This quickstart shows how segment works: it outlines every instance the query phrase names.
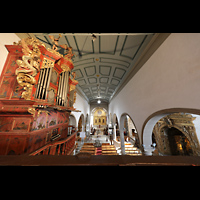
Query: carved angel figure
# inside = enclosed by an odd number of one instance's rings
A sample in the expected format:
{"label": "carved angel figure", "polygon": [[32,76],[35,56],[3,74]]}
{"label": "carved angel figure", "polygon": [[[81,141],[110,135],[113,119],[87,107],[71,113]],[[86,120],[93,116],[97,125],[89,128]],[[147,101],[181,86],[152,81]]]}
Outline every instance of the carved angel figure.
{"label": "carved angel figure", "polygon": [[60,33],[58,38],[54,38],[54,36],[53,35],[49,35],[49,37],[52,41],[53,47],[52,45],[52,49],[57,51],[58,47],[57,49],[58,45],[58,42],[59,40],[62,36]]}
{"label": "carved angel figure", "polygon": [[76,76],[76,72],[73,72],[71,73],[73,77],[73,80],[75,80]]}
{"label": "carved angel figure", "polygon": [[69,59],[73,59],[71,58],[75,55],[72,53],[72,47],[68,47],[65,43],[64,45],[58,45],[63,48],[67,51],[67,54],[64,56],[67,57]]}

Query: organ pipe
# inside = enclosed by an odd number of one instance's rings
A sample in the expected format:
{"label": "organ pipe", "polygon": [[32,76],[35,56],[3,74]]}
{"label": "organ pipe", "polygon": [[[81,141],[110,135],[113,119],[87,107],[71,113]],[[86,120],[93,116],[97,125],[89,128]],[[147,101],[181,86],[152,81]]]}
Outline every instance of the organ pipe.
{"label": "organ pipe", "polygon": [[58,88],[57,101],[57,105],[66,106],[67,106],[67,96],[68,90],[69,86],[68,88],[69,72],[67,71],[63,72],[62,72],[60,76],[59,84]]}
{"label": "organ pipe", "polygon": [[52,68],[48,67],[50,68],[47,68],[41,69],[40,76],[38,82],[38,86],[36,91],[36,95],[35,98],[40,99],[46,99],[47,95],[47,93],[50,81],[52,70]]}

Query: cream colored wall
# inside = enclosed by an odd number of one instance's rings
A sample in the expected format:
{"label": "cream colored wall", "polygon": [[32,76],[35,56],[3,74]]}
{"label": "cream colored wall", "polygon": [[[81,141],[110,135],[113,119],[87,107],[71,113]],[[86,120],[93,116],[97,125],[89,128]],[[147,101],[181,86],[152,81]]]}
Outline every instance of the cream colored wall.
{"label": "cream colored wall", "polygon": [[200,90],[199,92],[200,84],[200,33],[174,33],[169,36],[143,66],[116,97],[109,103],[109,113],[116,114],[119,120],[123,113],[129,114],[133,120],[140,136],[142,132],[142,127],[146,119],[153,113],[162,109],[175,108],[189,108],[200,109]]}
{"label": "cream colored wall", "polygon": [[21,39],[14,33],[0,33],[0,75],[2,72],[2,70],[7,57],[8,52],[5,46],[6,45],[12,45],[14,41],[15,42],[17,42]]}
{"label": "cream colored wall", "polygon": [[[72,106],[78,110],[82,111],[80,112],[73,112],[71,113],[75,116],[76,120],[76,127],[78,127],[78,122],[81,115],[82,113],[84,116],[84,121],[85,123],[87,113],[89,116],[90,114],[90,106],[86,100],[78,94],[76,94],[76,101],[74,105]],[[84,125],[86,124],[82,124]],[[90,117],[89,118],[90,120]]]}

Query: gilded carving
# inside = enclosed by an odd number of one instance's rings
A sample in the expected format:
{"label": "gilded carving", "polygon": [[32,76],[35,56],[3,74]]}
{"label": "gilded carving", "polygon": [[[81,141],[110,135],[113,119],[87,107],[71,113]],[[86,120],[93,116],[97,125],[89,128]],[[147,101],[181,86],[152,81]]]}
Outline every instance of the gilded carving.
{"label": "gilded carving", "polygon": [[[27,39],[23,39],[16,44],[22,46],[22,52],[25,54],[22,56],[22,60],[17,60],[16,62],[19,67],[19,68],[16,69],[15,73],[17,76],[17,81],[19,84],[20,85],[24,87],[25,91],[23,92],[21,97],[27,100],[30,100],[31,98],[31,94],[33,86],[36,82],[35,78],[34,78],[40,70],[40,55],[41,53],[38,47],[38,45],[44,45],[36,39],[32,38],[25,38]],[[32,50],[27,46],[32,44],[33,50]]]}
{"label": "gilded carving", "polygon": [[63,71],[67,71],[67,72],[71,70],[70,67],[64,64],[62,64],[61,67]]}
{"label": "gilded carving", "polygon": [[193,115],[182,113],[175,113],[170,115],[169,115],[159,120],[154,127],[153,131],[158,149],[160,153],[170,155],[170,148],[168,136],[165,130],[167,128],[165,127],[171,128],[173,128],[172,127],[177,129],[184,134],[186,138],[187,138],[193,152],[193,155],[200,155],[200,147],[198,141],[197,134],[196,136],[196,131],[193,122],[193,120],[196,118],[191,116]]}
{"label": "gilded carving", "polygon": [[57,52],[59,44],[58,46],[58,42],[59,40],[62,36],[60,33],[58,38],[54,38],[54,36],[53,35],[49,35],[49,37],[52,41],[52,49],[48,48],[47,50],[52,53],[58,55],[59,57],[63,57],[63,55],[62,55],[58,52]]}
{"label": "gilded carving", "polygon": [[74,93],[74,96],[73,105],[76,101],[76,90]]}
{"label": "gilded carving", "polygon": [[46,116],[48,116],[49,112],[46,110],[39,110],[37,114],[38,118],[39,116],[42,112],[46,113]]}
{"label": "gilded carving", "polygon": [[35,51],[34,49],[35,52],[38,48],[38,46],[44,46],[45,48],[45,44],[41,42],[37,39],[35,38],[30,37],[26,38],[24,39],[24,38],[17,43],[15,42],[12,44],[17,45],[23,46],[22,45],[22,41],[23,39],[26,43],[28,45],[35,47]]}
{"label": "gilded carving", "polygon": [[72,47],[68,47],[65,43],[64,45],[58,45],[61,47],[65,49],[66,53],[64,57],[66,59],[71,62],[73,61],[71,60],[74,55],[72,52]]}
{"label": "gilded carving", "polygon": [[58,47],[57,49],[58,46],[58,42],[59,40],[62,36],[60,33],[58,38],[54,38],[54,36],[53,35],[49,35],[49,37],[52,41],[53,46],[52,47],[53,50],[57,51]]}
{"label": "gilded carving", "polygon": [[47,48],[47,52],[48,51],[60,57],[63,57],[63,55],[58,52],[57,51],[53,49]]}
{"label": "gilded carving", "polygon": [[70,91],[75,90],[76,86],[78,83],[78,82],[79,81],[75,80],[76,74],[77,73],[73,72],[71,73],[73,78],[72,79],[72,83],[74,83],[70,85]]}
{"label": "gilded carving", "polygon": [[22,93],[21,98],[23,98],[27,100],[31,100],[31,95],[33,87],[33,84],[35,84],[36,80],[31,76],[27,74],[22,73],[18,73],[17,77],[17,81],[19,85],[24,86],[22,87],[26,90],[23,92]]}
{"label": "gilded carving", "polygon": [[30,113],[34,116],[32,117],[35,117],[35,108],[29,108],[28,111]]}
{"label": "gilded carving", "polygon": [[51,59],[44,58],[42,64],[41,69],[45,68],[49,68],[49,67],[53,68],[54,66],[54,61],[50,60]]}

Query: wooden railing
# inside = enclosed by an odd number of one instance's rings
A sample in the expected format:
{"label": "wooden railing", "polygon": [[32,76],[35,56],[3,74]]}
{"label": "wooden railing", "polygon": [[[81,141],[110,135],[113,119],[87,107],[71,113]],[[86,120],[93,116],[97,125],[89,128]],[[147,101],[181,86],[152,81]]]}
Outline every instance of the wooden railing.
{"label": "wooden railing", "polygon": [[53,142],[50,143],[29,154],[30,156],[41,155],[70,155],[73,151],[75,148],[75,144],[76,136],[77,132],[74,132],[74,133],[65,139]]}

